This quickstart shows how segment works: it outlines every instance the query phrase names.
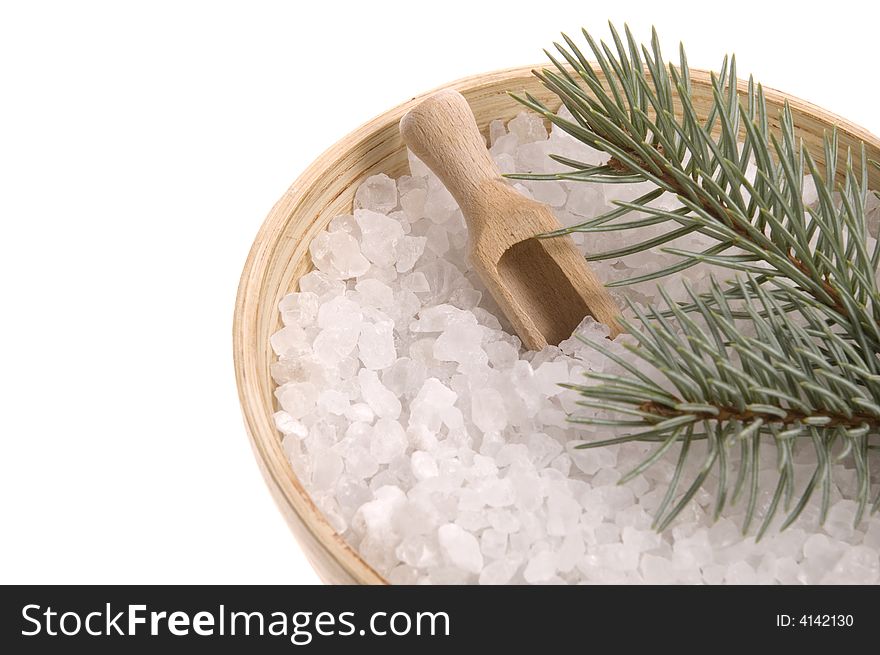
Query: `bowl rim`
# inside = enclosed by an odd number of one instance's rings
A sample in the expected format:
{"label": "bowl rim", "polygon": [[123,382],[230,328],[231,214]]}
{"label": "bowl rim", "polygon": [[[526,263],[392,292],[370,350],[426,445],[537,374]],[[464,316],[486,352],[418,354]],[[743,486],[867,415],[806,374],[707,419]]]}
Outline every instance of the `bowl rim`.
{"label": "bowl rim", "polygon": [[[290,216],[281,211],[283,202],[297,196],[316,174],[338,158],[341,150],[361,141],[372,133],[397,123],[406,111],[424,98],[440,89],[451,88],[467,93],[478,93],[481,87],[491,87],[504,80],[531,77],[533,70],[547,67],[546,63],[511,67],[463,77],[415,96],[368,120],[326,149],[300,174],[270,211],[261,225],[247,256],[238,286],[233,319],[233,356],[237,388],[245,426],[258,465],[277,505],[284,515],[289,527],[294,530],[292,520],[295,516],[319,547],[317,552],[311,552],[301,543],[306,556],[319,575],[324,575],[312,557],[329,557],[352,581],[370,584],[388,584],[387,580],[334,530],[299,479],[285,455],[280,462],[269,454],[270,443],[280,444],[279,434],[270,418],[271,430],[264,430],[265,418],[262,405],[249,395],[251,372],[247,367],[245,353],[261,346],[252,340],[256,335],[257,307],[251,290],[262,281],[262,263],[267,259],[263,244],[287,223]],[[865,129],[835,114],[802,99],[768,87],[763,88],[768,105],[788,102],[797,113],[812,115],[822,122],[836,126],[839,132],[856,141],[862,141],[880,150],[880,139]],[[710,73],[706,70],[694,68],[689,72],[695,81],[708,82]],[[740,86],[744,90],[746,82],[740,79]]]}

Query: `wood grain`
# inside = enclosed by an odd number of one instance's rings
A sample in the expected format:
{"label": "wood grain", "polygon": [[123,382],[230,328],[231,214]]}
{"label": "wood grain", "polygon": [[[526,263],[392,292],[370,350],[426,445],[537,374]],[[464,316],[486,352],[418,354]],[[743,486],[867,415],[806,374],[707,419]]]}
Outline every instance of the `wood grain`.
{"label": "wood grain", "polygon": [[[328,149],[299,177],[272,208],[254,240],[240,280],[233,323],[233,352],[238,390],[245,424],[257,461],[278,506],[318,574],[328,583],[384,584],[385,580],[336,534],[309,497],[282,450],[272,416],[276,409],[273,395],[274,383],[268,370],[275,358],[268,337],[281,327],[277,304],[283,296],[296,288],[296,281],[311,268],[308,253],[308,242],[336,215],[351,212],[354,193],[358,184],[371,175],[382,172],[394,177],[408,173],[407,158],[397,125],[404,114],[429,94],[425,94],[402,104],[368,122]],[[445,86],[459,90],[469,102],[481,131],[485,134],[491,119],[511,119],[523,109],[506,92],[529,92],[551,107],[559,105],[530,73],[531,67],[520,67],[469,77]],[[837,126],[842,147],[858,147],[864,140],[870,158],[880,161],[880,141],[876,136],[821,108],[772,89],[764,89],[768,105],[776,126],[776,114],[786,100],[790,103],[798,131],[820,165],[825,165],[821,143],[823,132]],[[711,101],[708,71],[692,70],[694,104],[703,116]],[[880,170],[869,170],[870,188],[880,190]],[[267,551],[260,556],[277,558],[279,569],[285,565],[284,552]]]}
{"label": "wood grain", "polygon": [[446,89],[428,97],[406,113],[400,123],[400,132],[405,143],[442,181],[461,207],[468,226],[469,260],[526,347],[531,350],[541,350],[549,344],[556,345],[568,338],[588,313],[611,328],[612,336],[617,336],[619,310],[602,283],[595,275],[568,236],[545,240],[535,239],[537,235],[558,230],[562,227],[549,207],[524,196],[503,180],[488,151],[466,99],[457,91]]}

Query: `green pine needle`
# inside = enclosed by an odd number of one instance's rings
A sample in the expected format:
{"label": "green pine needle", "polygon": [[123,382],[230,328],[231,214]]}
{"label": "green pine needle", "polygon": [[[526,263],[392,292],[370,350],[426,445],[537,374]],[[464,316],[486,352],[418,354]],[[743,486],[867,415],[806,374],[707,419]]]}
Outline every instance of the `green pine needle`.
{"label": "green pine needle", "polygon": [[[623,321],[632,352],[663,375],[659,382],[599,343],[587,342],[625,369],[622,375],[586,373],[600,383],[569,385],[583,396],[582,406],[601,412],[596,416],[571,416],[572,422],[624,429],[624,435],[583,445],[586,449],[639,440],[656,444],[645,460],[620,480],[626,482],[667,456],[675,444],[680,445],[677,463],[654,521],[659,530],[671,525],[716,469],[718,484],[713,516],[745,499],[744,533],[756,524],[759,539],[782,512],[781,530],[793,523],[818,491],[821,523],[830,505],[832,464],[844,457],[855,466],[857,518],[880,507],[880,493],[871,491],[880,424],[880,300],[876,278],[880,247],[868,248],[866,209],[869,161],[864,150],[840,153],[836,131],[824,137],[822,170],[798,135],[787,103],[778,117],[769,115],[762,87],[751,78],[740,88],[734,57],[725,58],[719,72],[712,75],[712,106],[703,120],[692,103],[690,73],[683,47],[676,67],[664,63],[655,31],[649,46],[638,44],[627,27],[622,37],[611,25],[611,46],[583,33],[595,63],[591,63],[567,35],[550,58],[553,66],[534,73],[571,114],[570,120],[555,113],[532,95],[512,96],[578,140],[611,156],[600,167],[557,156],[552,158],[572,170],[548,175],[511,174],[518,179],[600,182],[651,182],[655,189],[596,218],[543,236],[616,230],[635,235],[641,227],[669,224],[666,233],[587,258],[599,260],[636,254],[696,231],[719,242],[701,253],[665,247],[681,261],[651,274],[609,283],[609,287],[660,279],[702,262],[741,274],[725,283],[712,279],[709,292],[699,294],[688,287],[689,303],[676,303],[660,288],[665,308],[629,306],[635,320]],[[758,516],[760,448],[773,445],[778,454],[778,478],[762,516]],[[807,447],[815,453],[815,471],[796,496],[794,453]],[[650,206],[663,193],[674,194],[683,207],[673,211]],[[815,184],[819,201],[806,207],[803,198],[805,176]],[[739,449],[738,470],[729,471],[732,449]],[[706,441],[707,448],[693,448],[695,441]]]}

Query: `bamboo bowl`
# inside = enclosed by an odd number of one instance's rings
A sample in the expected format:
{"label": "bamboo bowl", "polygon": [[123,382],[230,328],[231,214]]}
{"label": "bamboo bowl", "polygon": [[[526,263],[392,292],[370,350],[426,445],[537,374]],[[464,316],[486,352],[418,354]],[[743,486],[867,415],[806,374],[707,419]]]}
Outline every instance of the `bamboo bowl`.
{"label": "bamboo bowl", "polygon": [[[256,237],[245,264],[238,291],[233,326],[234,358],[238,389],[245,422],[259,466],[277,504],[316,571],[325,582],[343,584],[387,584],[386,580],[358,555],[328,524],[291,468],[281,446],[281,438],[274,425],[272,414],[276,411],[270,367],[275,358],[269,342],[270,335],[282,327],[277,306],[282,296],[296,289],[297,280],[311,269],[307,245],[337,214],[350,213],[357,185],[371,174],[386,173],[393,178],[409,172],[405,148],[398,133],[398,120],[421,96],[400,105],[366,123],[322,154],[292,185],[271,210]],[[531,74],[531,67],[520,67],[466,78],[450,84],[467,98],[485,135],[490,120],[513,118],[522,108],[505,93],[526,90],[554,108],[553,98]],[[865,142],[870,159],[880,160],[880,139],[841,118],[811,104],[767,88],[766,96],[772,117],[787,99],[792,108],[796,126],[820,165],[824,165],[821,140],[825,131],[837,126],[843,148]],[[692,70],[694,105],[704,115],[712,99],[708,72]],[[880,189],[880,170],[869,171],[871,189]]]}

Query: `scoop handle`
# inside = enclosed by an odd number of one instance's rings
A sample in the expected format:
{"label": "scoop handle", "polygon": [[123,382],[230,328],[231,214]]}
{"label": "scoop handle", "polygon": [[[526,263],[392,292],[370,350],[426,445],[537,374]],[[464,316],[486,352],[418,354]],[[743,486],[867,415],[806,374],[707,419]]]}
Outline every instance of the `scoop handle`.
{"label": "scoop handle", "polygon": [[485,141],[478,128],[473,114],[465,98],[457,91],[446,89],[431,95],[409,110],[400,121],[400,132],[405,143],[440,179],[456,200],[469,220],[473,214],[469,209],[486,195],[486,182],[499,180],[500,174],[487,150]]}

